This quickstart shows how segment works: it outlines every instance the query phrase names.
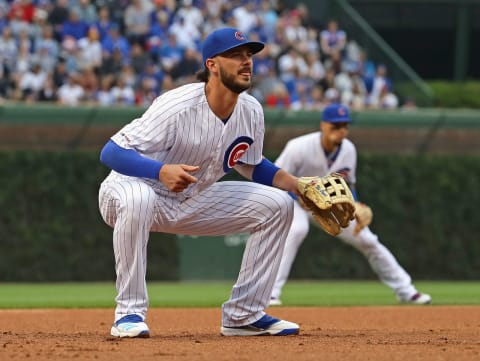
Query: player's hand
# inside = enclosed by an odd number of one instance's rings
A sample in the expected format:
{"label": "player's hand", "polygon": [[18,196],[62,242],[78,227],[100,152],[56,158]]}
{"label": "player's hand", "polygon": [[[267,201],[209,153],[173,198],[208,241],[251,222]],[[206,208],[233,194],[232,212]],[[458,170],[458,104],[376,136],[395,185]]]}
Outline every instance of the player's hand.
{"label": "player's hand", "polygon": [[199,166],[193,166],[182,164],[164,164],[160,170],[159,175],[159,179],[170,191],[177,192],[181,192],[185,190],[191,183],[195,183],[199,180],[189,173],[197,172],[200,168]]}

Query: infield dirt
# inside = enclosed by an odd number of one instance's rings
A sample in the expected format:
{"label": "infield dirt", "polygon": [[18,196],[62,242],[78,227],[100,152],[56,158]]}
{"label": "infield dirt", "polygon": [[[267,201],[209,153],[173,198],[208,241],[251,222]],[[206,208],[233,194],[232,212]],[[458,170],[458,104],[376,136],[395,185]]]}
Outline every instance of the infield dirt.
{"label": "infield dirt", "polygon": [[206,360],[245,361],[260,360],[264,361],[347,360],[352,361],[361,360],[416,361],[444,360],[467,361],[480,360],[480,306],[413,306],[401,305],[380,307],[316,307],[304,308],[282,307],[267,310],[271,315],[299,323],[301,327],[300,335],[281,337],[223,337],[219,335],[220,321],[220,308],[158,308],[150,309],[147,320],[153,337],[146,339],[115,339],[109,335],[113,314],[113,309],[87,309],[0,310],[0,360],[116,360],[178,360],[193,361]]}

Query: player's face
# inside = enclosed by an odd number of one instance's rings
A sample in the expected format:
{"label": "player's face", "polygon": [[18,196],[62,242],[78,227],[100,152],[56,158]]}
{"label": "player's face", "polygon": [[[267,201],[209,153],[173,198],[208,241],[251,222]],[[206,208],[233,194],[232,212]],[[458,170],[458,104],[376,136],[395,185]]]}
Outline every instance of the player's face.
{"label": "player's face", "polygon": [[235,48],[218,56],[218,62],[220,79],[224,86],[233,92],[238,94],[250,88],[252,83],[252,70],[253,66],[252,53],[248,46],[244,46]]}
{"label": "player's face", "polygon": [[333,146],[339,146],[343,140],[348,134],[348,127],[349,123],[347,122],[329,123],[331,122],[321,122],[320,125],[322,136],[327,143]]}

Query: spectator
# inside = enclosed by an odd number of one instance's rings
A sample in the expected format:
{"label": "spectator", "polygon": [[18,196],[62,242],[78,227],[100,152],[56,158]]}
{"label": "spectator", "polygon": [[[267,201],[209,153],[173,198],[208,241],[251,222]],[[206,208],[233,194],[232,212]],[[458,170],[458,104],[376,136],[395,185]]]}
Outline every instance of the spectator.
{"label": "spectator", "polygon": [[42,70],[39,64],[32,64],[31,68],[26,72],[20,76],[18,87],[20,99],[29,102],[33,102],[38,100],[40,91],[44,87],[47,77],[47,73]]}
{"label": "spectator", "polygon": [[100,41],[103,42],[104,38],[109,34],[110,29],[115,23],[111,20],[109,7],[105,6],[101,6],[98,11],[98,18],[95,24],[99,32]]}
{"label": "spectator", "polygon": [[92,68],[97,69],[101,66],[102,58],[102,48],[101,44],[99,40],[99,32],[96,26],[92,25],[88,28],[87,36],[83,38],[79,39],[78,43],[79,53],[79,65],[80,69],[88,69]]}
{"label": "spectator", "polygon": [[263,28],[263,32],[266,37],[265,42],[268,44],[274,43],[276,35],[275,34],[277,30],[278,15],[274,8],[269,0],[262,0],[260,4],[260,9],[257,11],[259,24]]}
{"label": "spectator", "polygon": [[345,63],[344,70],[335,76],[335,88],[339,91],[342,104],[347,105],[350,103],[355,104],[356,109],[359,105],[359,102],[364,103],[366,99],[367,93],[363,80],[358,74],[359,72],[359,65],[355,62],[349,61]]}
{"label": "spectator", "polygon": [[131,106],[135,104],[135,93],[132,87],[127,85],[122,77],[119,77],[116,82],[116,85],[113,86],[111,90],[114,99],[115,105],[127,106]]}
{"label": "spectator", "polygon": [[138,83],[138,76],[133,67],[129,62],[125,62],[118,76],[120,78],[124,81],[126,85],[132,88],[134,88]]}
{"label": "spectator", "polygon": [[188,48],[197,48],[200,42],[201,36],[200,32],[195,25],[189,23],[182,17],[178,17],[170,27],[169,32],[175,36],[177,44],[183,49]]}
{"label": "spectator", "polygon": [[287,52],[279,57],[278,62],[279,75],[283,82],[287,82],[291,80],[295,77],[295,74],[299,74],[299,76],[304,76],[308,74],[309,69],[307,64],[304,59],[295,47],[291,46],[287,48]]}
{"label": "spectator", "polygon": [[175,16],[179,18],[184,18],[185,23],[193,25],[196,27],[197,31],[200,31],[201,27],[204,22],[204,17],[201,11],[197,6],[193,6],[192,0],[181,0],[180,2],[181,4]]}
{"label": "spectator", "polygon": [[326,107],[327,103],[324,98],[324,92],[322,88],[317,85],[312,88],[311,93],[311,97],[312,101],[310,110],[315,111],[322,111]]}
{"label": "spectator", "polygon": [[371,103],[369,105],[371,109],[379,109],[390,110],[397,109],[399,104],[399,101],[397,96],[391,91],[389,86],[386,83],[380,91],[377,102]]}
{"label": "spectator", "polygon": [[256,13],[255,0],[247,0],[242,4],[235,7],[232,12],[233,19],[235,20],[236,28],[245,33],[248,34],[250,31],[258,26],[258,17]]}
{"label": "spectator", "polygon": [[291,17],[290,21],[284,29],[285,35],[286,44],[284,45],[290,46],[294,46],[302,44],[306,44],[308,40],[308,32],[306,28],[302,24],[300,16],[296,15]]}
{"label": "spectator", "polygon": [[15,68],[18,54],[18,48],[17,43],[14,38],[11,31],[10,27],[7,26],[3,28],[2,34],[0,38],[0,64],[3,64],[4,72],[7,77],[12,73]]}
{"label": "spectator", "polygon": [[115,75],[120,73],[124,65],[129,60],[124,58],[119,48],[116,47],[111,55],[106,49],[102,53],[102,62],[100,66],[98,71],[101,76],[111,75]]}
{"label": "spectator", "polygon": [[19,7],[12,7],[12,13],[9,25],[11,29],[12,33],[15,38],[19,37],[20,33],[26,33],[27,35],[30,34],[30,22],[26,20],[24,16],[24,12],[23,8]]}
{"label": "spectator", "polygon": [[79,18],[82,22],[84,22],[89,25],[92,25],[96,23],[98,19],[98,15],[95,6],[91,4],[90,0],[79,0],[77,1],[77,5],[73,7],[74,11],[78,14]]}
{"label": "spectator", "polygon": [[3,31],[4,27],[8,26],[9,22],[8,17],[7,19],[6,7],[0,6],[0,34],[4,32]]}
{"label": "spectator", "polygon": [[67,69],[66,62],[64,58],[60,58],[56,64],[54,69],[52,78],[54,84],[57,89],[68,81],[69,75],[67,71]]}
{"label": "spectator", "polygon": [[332,68],[327,68],[325,74],[325,76],[319,81],[317,83],[322,89],[324,93],[330,88],[334,88],[335,86],[335,80],[336,74],[334,69]]}
{"label": "spectator", "polygon": [[175,66],[179,63],[183,56],[183,48],[178,45],[175,34],[169,34],[168,42],[161,47],[160,52],[160,62],[163,69],[165,73],[170,73]]}
{"label": "spectator", "polygon": [[81,102],[83,100],[84,92],[83,88],[79,85],[77,79],[77,75],[72,73],[68,77],[66,83],[60,86],[57,92],[57,96],[58,98],[57,102],[61,105],[74,106],[78,106]]}
{"label": "spectator", "polygon": [[175,11],[176,5],[174,0],[153,0],[153,8],[150,13],[150,17],[151,27],[158,23],[159,19],[159,13],[165,14],[166,18],[166,23],[167,27],[171,25]]}
{"label": "spectator", "polygon": [[204,34],[207,34],[219,28],[226,27],[226,25],[222,17],[222,13],[220,12],[209,12],[209,14],[207,18],[206,18],[202,28]]}
{"label": "spectator", "polygon": [[163,81],[164,74],[161,69],[158,68],[156,64],[149,60],[146,65],[142,72],[138,74],[137,85],[141,85],[145,79],[149,79],[149,85],[151,85],[153,90],[157,95],[160,93],[162,81]]}
{"label": "spectator", "polygon": [[108,34],[104,38],[101,43],[103,50],[109,52],[109,54],[113,54],[114,50],[118,49],[123,57],[127,60],[130,56],[130,44],[127,39],[127,38],[121,35],[119,25],[114,23],[109,27]]}
{"label": "spectator", "polygon": [[168,42],[169,26],[169,16],[164,10],[160,10],[154,14],[156,14],[156,20],[153,24],[150,30],[149,36],[147,42],[147,48],[150,54],[155,61],[158,61],[161,47]]}
{"label": "spectator", "polygon": [[50,54],[50,50],[47,46],[43,45],[41,45],[33,55],[32,60],[40,65],[41,69],[47,73],[53,73],[55,66],[57,62],[57,57],[55,57]]}
{"label": "spectator", "polygon": [[335,19],[328,20],[327,28],[320,33],[320,47],[324,58],[331,58],[332,54],[336,53],[340,55],[344,51],[347,39],[346,33],[338,28],[338,23]]}
{"label": "spectator", "polygon": [[295,97],[292,97],[291,102],[290,108],[292,111],[307,110],[311,110],[313,105],[313,101],[311,97],[311,93],[310,90],[305,83],[301,82],[296,84]]}
{"label": "spectator", "polygon": [[54,35],[52,27],[47,21],[48,13],[45,9],[37,8],[35,10],[33,21],[30,25],[30,33],[29,35],[32,40],[34,46],[36,46],[39,39],[42,38],[43,34],[45,28],[50,28],[52,32],[51,38],[56,42],[56,39],[54,39]]}
{"label": "spectator", "polygon": [[199,70],[203,68],[201,58],[194,48],[186,48],[183,56],[181,60],[172,68],[171,75],[173,80],[182,83],[193,82],[195,79],[195,73]]}
{"label": "spectator", "polygon": [[54,83],[53,76],[52,74],[48,74],[46,79],[44,85],[40,91],[38,97],[38,101],[45,102],[55,102],[58,100],[57,95],[57,88]]}
{"label": "spectator", "polygon": [[[13,1],[11,6],[9,15],[10,19],[14,18],[22,20],[27,23],[32,23],[34,14],[35,7],[31,0],[16,0],[18,1]],[[18,14],[20,17],[18,18]]]}
{"label": "spectator", "polygon": [[127,6],[124,17],[125,30],[126,36],[130,43],[140,43],[143,47],[146,43],[149,34],[150,28],[150,10],[144,4],[142,0],[132,0],[130,4]]}
{"label": "spectator", "polygon": [[283,83],[276,83],[272,92],[266,95],[265,106],[269,108],[282,109],[289,109],[291,104],[290,97],[286,87]]}
{"label": "spectator", "polygon": [[320,82],[325,76],[326,75],[326,71],[324,66],[320,59],[319,53],[317,52],[309,52],[306,56],[306,62],[308,69],[307,76],[309,77],[316,83]]}
{"label": "spectator", "polygon": [[256,54],[254,63],[253,64],[253,73],[255,74],[255,78],[257,82],[262,80],[265,77],[269,75],[271,69],[275,69],[275,62],[270,53],[270,45],[266,44],[264,48]]}
{"label": "spectator", "polygon": [[130,62],[133,68],[135,73],[138,74],[142,73],[145,68],[151,61],[150,57],[149,57],[148,53],[146,53],[140,43],[133,43],[130,52],[130,57],[129,55]]}
{"label": "spectator", "polygon": [[53,27],[49,25],[45,25],[41,30],[41,32],[37,38],[35,42],[35,48],[37,52],[40,49],[45,49],[47,52],[49,57],[53,59],[57,59],[59,55],[60,51],[59,45],[54,36]]}
{"label": "spectator", "polygon": [[24,43],[19,46],[19,48],[14,67],[12,70],[11,78],[18,84],[19,79],[27,72],[31,69],[32,58],[28,44]]}
{"label": "spectator", "polygon": [[49,13],[48,18],[48,22],[53,26],[54,30],[54,34],[57,41],[60,42],[62,41],[63,28],[63,24],[67,21],[69,17],[68,0],[56,0],[55,4],[52,9]]}
{"label": "spectator", "polygon": [[62,28],[61,35],[62,42],[69,38],[73,39],[76,41],[86,36],[88,31],[88,24],[81,20],[77,10],[70,10],[68,19],[62,24]]}
{"label": "spectator", "polygon": [[148,107],[158,95],[158,93],[155,88],[156,88],[156,83],[150,78],[143,78],[140,83],[140,85],[135,92],[135,105],[143,107]]}
{"label": "spectator", "polygon": [[98,105],[103,106],[110,106],[114,104],[115,100],[114,96],[111,91],[111,88],[114,81],[113,75],[109,74],[102,77],[100,83],[100,87],[97,92],[96,95],[96,101]]}
{"label": "spectator", "polygon": [[78,83],[83,89],[84,93],[82,101],[86,104],[92,104],[96,103],[97,99],[97,94],[99,87],[99,80],[94,70],[91,66],[90,68],[86,68],[82,69],[79,77],[78,78]]}
{"label": "spectator", "polygon": [[385,64],[381,64],[377,66],[375,76],[372,83],[372,87],[371,91],[368,96],[368,101],[369,107],[374,108],[378,108],[380,103],[380,93],[385,91],[385,85],[389,89],[391,85],[390,81],[387,76],[387,68]]}
{"label": "spectator", "polygon": [[339,103],[340,99],[340,94],[338,90],[336,88],[332,87],[333,88],[328,88],[325,92],[324,98],[326,102],[326,105],[334,103]]}

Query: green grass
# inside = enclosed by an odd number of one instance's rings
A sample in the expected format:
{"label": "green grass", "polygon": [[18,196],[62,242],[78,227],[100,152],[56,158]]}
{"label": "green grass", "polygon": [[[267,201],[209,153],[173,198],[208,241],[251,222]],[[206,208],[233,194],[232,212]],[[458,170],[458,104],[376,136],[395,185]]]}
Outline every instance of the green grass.
{"label": "green grass", "polygon": [[[0,287],[0,308],[4,309],[13,308],[107,308],[114,307],[115,288],[113,283],[55,283],[51,284],[3,283]],[[391,290],[379,282],[375,281],[291,281],[285,286],[282,299],[285,306],[356,306],[397,305],[396,301]],[[233,282],[149,282],[150,307],[218,307],[228,298]],[[416,282],[416,286],[422,291],[432,294],[434,305],[480,305],[480,282],[449,281],[445,282],[423,282]]]}

